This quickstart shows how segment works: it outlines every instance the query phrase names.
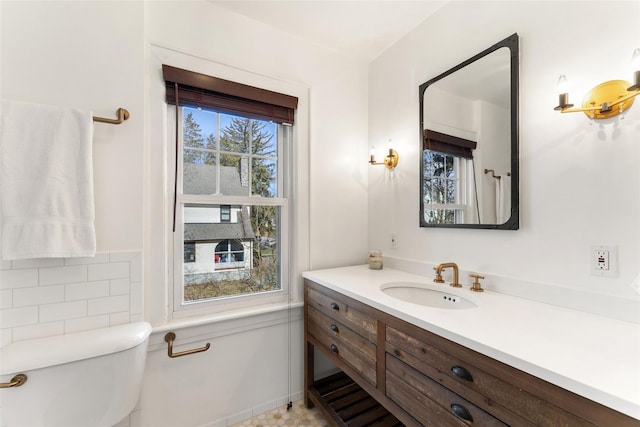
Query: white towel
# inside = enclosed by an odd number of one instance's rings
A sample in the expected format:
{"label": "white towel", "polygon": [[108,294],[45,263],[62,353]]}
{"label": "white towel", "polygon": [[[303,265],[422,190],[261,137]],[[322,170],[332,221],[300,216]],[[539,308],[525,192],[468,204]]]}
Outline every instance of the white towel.
{"label": "white towel", "polygon": [[500,179],[496,180],[496,210],[497,224],[502,224],[508,221],[511,215],[511,176],[502,175]]}
{"label": "white towel", "polygon": [[74,110],[59,107],[39,105],[3,100],[1,115],[1,181],[0,186],[2,209],[2,258],[8,260],[38,258],[95,256],[95,245],[92,151],[93,125],[91,112]]}

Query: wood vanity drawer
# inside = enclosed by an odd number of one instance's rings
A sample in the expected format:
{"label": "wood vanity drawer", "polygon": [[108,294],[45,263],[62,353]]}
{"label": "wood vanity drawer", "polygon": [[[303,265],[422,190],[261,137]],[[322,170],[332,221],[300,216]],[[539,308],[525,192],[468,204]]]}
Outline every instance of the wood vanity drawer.
{"label": "wood vanity drawer", "polygon": [[308,306],[313,307],[346,326],[371,342],[376,344],[376,336],[377,324],[374,313],[372,308],[341,294],[315,284],[309,281],[305,281],[306,285],[306,294]]}
{"label": "wood vanity drawer", "polygon": [[307,333],[314,338],[321,344],[319,349],[328,354],[332,354],[357,372],[373,385],[376,386],[376,345],[366,339],[335,319],[312,307],[308,307],[307,312]]}
{"label": "wood vanity drawer", "polygon": [[425,426],[451,427],[464,426],[505,427],[508,426],[472,403],[444,387],[434,380],[387,353],[386,358],[386,395]]}
{"label": "wood vanity drawer", "polygon": [[[487,364],[488,358],[473,351],[411,325],[403,325],[404,332],[387,325],[386,332],[386,351],[406,364],[439,383],[510,425],[523,426],[569,426],[573,427],[597,425],[559,407],[563,402],[552,398],[553,394],[545,394],[545,389],[559,396],[558,390],[573,397],[571,393],[494,360]],[[538,395],[528,392],[535,390],[543,391]],[[517,384],[514,379],[521,381],[522,385]]]}

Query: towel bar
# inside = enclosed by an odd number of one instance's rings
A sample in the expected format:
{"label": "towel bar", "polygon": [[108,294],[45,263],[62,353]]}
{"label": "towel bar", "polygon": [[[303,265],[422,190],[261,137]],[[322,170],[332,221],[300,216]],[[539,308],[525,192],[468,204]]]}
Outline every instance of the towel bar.
{"label": "towel bar", "polygon": [[[484,169],[484,173],[486,174],[491,173],[491,176],[496,179],[501,179],[501,176],[499,175],[495,175],[495,171],[492,169]],[[511,176],[511,174],[509,173],[507,173],[507,176]]]}
{"label": "towel bar", "polygon": [[164,339],[168,344],[168,348],[167,353],[168,357],[173,358],[184,356],[201,352],[207,351],[210,347],[210,343],[206,343],[204,347],[193,349],[175,353],[173,351],[173,344],[176,337],[175,332],[170,332],[165,335]]}
{"label": "towel bar", "polygon": [[94,116],[93,119],[94,122],[98,122],[112,124],[120,124],[124,121],[129,119],[130,116],[129,111],[123,108],[118,108],[117,112],[116,113],[118,118],[116,119],[111,119]]}

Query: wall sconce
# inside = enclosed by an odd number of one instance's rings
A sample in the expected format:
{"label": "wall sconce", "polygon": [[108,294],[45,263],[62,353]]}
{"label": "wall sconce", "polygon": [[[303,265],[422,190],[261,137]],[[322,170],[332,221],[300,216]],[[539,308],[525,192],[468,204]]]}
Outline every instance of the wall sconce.
{"label": "wall sconce", "polygon": [[553,109],[562,113],[577,112],[584,112],[590,119],[603,119],[613,117],[630,108],[634,101],[634,97],[640,94],[640,49],[635,49],[632,57],[632,61],[634,72],[634,81],[633,85],[623,80],[613,80],[605,82],[595,87],[589,91],[583,99],[582,108],[570,108],[574,105],[569,103],[568,92],[568,79],[563,75],[560,76],[558,81],[559,105]]}
{"label": "wall sconce", "polygon": [[376,162],[375,157],[375,151],[373,145],[370,152],[370,158],[369,163],[372,165],[385,165],[387,169],[394,169],[397,165],[399,160],[399,156],[397,152],[393,149],[391,144],[391,140],[389,140],[388,147],[388,153],[384,158],[383,162]]}

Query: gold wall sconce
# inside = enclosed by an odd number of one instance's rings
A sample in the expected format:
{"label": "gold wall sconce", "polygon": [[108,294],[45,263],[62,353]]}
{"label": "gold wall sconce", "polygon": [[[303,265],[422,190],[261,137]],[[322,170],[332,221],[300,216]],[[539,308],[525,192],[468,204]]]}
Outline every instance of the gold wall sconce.
{"label": "gold wall sconce", "polygon": [[559,76],[558,83],[559,105],[553,109],[562,113],[578,112],[582,112],[588,117],[592,119],[604,119],[616,116],[627,110],[632,106],[635,96],[640,95],[640,49],[635,49],[632,57],[632,61],[634,72],[634,83],[632,84],[623,80],[613,80],[604,82],[590,90],[583,99],[582,108],[572,108],[574,104],[569,103],[568,88],[568,79],[563,75]]}
{"label": "gold wall sconce", "polygon": [[396,150],[392,149],[391,140],[389,140],[388,149],[387,155],[384,158],[382,162],[377,162],[375,159],[375,150],[372,146],[370,153],[370,158],[369,163],[372,165],[384,165],[388,169],[394,169],[397,165],[399,160],[399,156]]}

